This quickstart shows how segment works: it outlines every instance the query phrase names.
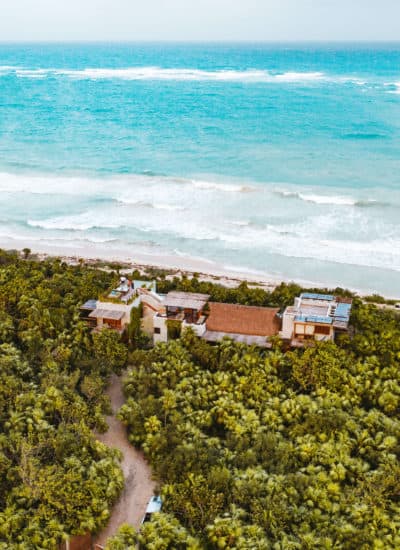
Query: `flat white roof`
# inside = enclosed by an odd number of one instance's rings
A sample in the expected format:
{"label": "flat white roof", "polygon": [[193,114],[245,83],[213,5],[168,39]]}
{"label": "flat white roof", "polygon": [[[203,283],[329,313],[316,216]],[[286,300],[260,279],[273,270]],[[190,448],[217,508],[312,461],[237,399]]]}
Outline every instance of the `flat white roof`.
{"label": "flat white roof", "polygon": [[124,317],[125,313],[124,311],[98,308],[89,314],[90,319],[91,318],[96,318],[115,320],[120,320]]}
{"label": "flat white roof", "polygon": [[173,291],[168,293],[164,301],[164,305],[167,307],[175,307],[185,309],[201,310],[209,300],[210,296],[205,294],[195,293],[190,293],[175,291]]}

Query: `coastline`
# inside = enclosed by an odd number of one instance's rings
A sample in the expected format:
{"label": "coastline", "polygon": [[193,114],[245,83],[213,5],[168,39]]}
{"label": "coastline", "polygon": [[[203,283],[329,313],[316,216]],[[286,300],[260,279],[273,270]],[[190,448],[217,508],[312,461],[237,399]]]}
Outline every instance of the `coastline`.
{"label": "coastline", "polygon": [[[148,254],[141,252],[133,254],[121,249],[110,250],[100,246],[81,246],[77,247],[65,246],[54,246],[53,244],[41,243],[39,247],[37,242],[3,241],[0,237],[0,248],[7,250],[16,250],[21,252],[24,246],[30,248],[32,254],[40,260],[57,257],[69,264],[77,264],[82,260],[86,263],[95,265],[105,262],[121,263],[123,267],[122,271],[131,271],[136,269],[142,273],[149,269],[164,270],[170,272],[168,277],[185,275],[190,277],[196,274],[200,280],[213,282],[232,289],[245,281],[252,286],[257,286],[266,290],[271,291],[281,283],[296,283],[304,288],[327,289],[333,289],[341,286],[339,282],[335,283],[302,280],[298,278],[271,275],[267,273],[251,271],[244,268],[239,268],[222,266],[213,261],[185,256],[162,254]],[[349,287],[342,287],[362,297],[377,293],[373,290],[362,290]],[[395,300],[400,297],[393,295],[381,294],[385,299]]]}

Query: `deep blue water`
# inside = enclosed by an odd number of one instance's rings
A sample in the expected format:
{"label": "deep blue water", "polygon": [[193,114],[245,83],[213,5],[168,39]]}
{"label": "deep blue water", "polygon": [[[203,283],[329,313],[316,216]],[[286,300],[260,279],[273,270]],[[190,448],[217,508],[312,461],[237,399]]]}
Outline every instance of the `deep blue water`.
{"label": "deep blue water", "polygon": [[221,266],[294,278],[400,295],[400,44],[341,45],[247,44],[233,45],[176,44],[4,45],[0,46],[0,244],[22,248],[27,242],[32,248],[127,255],[134,257],[152,255],[211,261]]}

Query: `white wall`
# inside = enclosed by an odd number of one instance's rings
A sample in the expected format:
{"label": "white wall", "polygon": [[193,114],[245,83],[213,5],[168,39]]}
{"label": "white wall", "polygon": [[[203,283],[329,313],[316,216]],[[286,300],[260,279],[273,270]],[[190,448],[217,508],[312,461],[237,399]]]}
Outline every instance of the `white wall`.
{"label": "white wall", "polygon": [[189,328],[192,329],[195,333],[199,337],[203,336],[206,331],[206,323],[200,324],[192,324],[188,323],[185,321],[183,321],[182,326],[182,333],[185,329]]}
{"label": "white wall", "polygon": [[286,339],[291,339],[293,336],[294,326],[294,322],[295,314],[293,313],[289,313],[285,311],[283,315],[282,322],[282,329],[280,333],[281,338]]}
{"label": "white wall", "polygon": [[[154,344],[155,344],[159,342],[167,342],[168,340],[168,336],[167,319],[166,317],[162,317],[156,314],[153,318],[153,340]],[[160,333],[158,334],[154,333],[154,328],[158,328],[160,329]]]}

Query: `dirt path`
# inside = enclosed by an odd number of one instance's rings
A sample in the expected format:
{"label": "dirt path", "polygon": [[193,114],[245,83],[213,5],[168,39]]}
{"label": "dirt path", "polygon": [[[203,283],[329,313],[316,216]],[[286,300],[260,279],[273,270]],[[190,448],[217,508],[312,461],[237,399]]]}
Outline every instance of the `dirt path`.
{"label": "dirt path", "polygon": [[109,431],[98,436],[99,440],[109,446],[118,448],[123,454],[123,459],[121,465],[124,474],[125,484],[122,494],[114,507],[108,524],[95,540],[95,544],[104,545],[108,538],[114,535],[121,524],[126,523],[138,528],[147,506],[148,502],[154,491],[155,483],[151,477],[151,471],[141,452],[137,451],[128,441],[126,428],[115,416],[124,401],[121,378],[113,375],[107,392],[110,397],[114,415],[107,417]]}

